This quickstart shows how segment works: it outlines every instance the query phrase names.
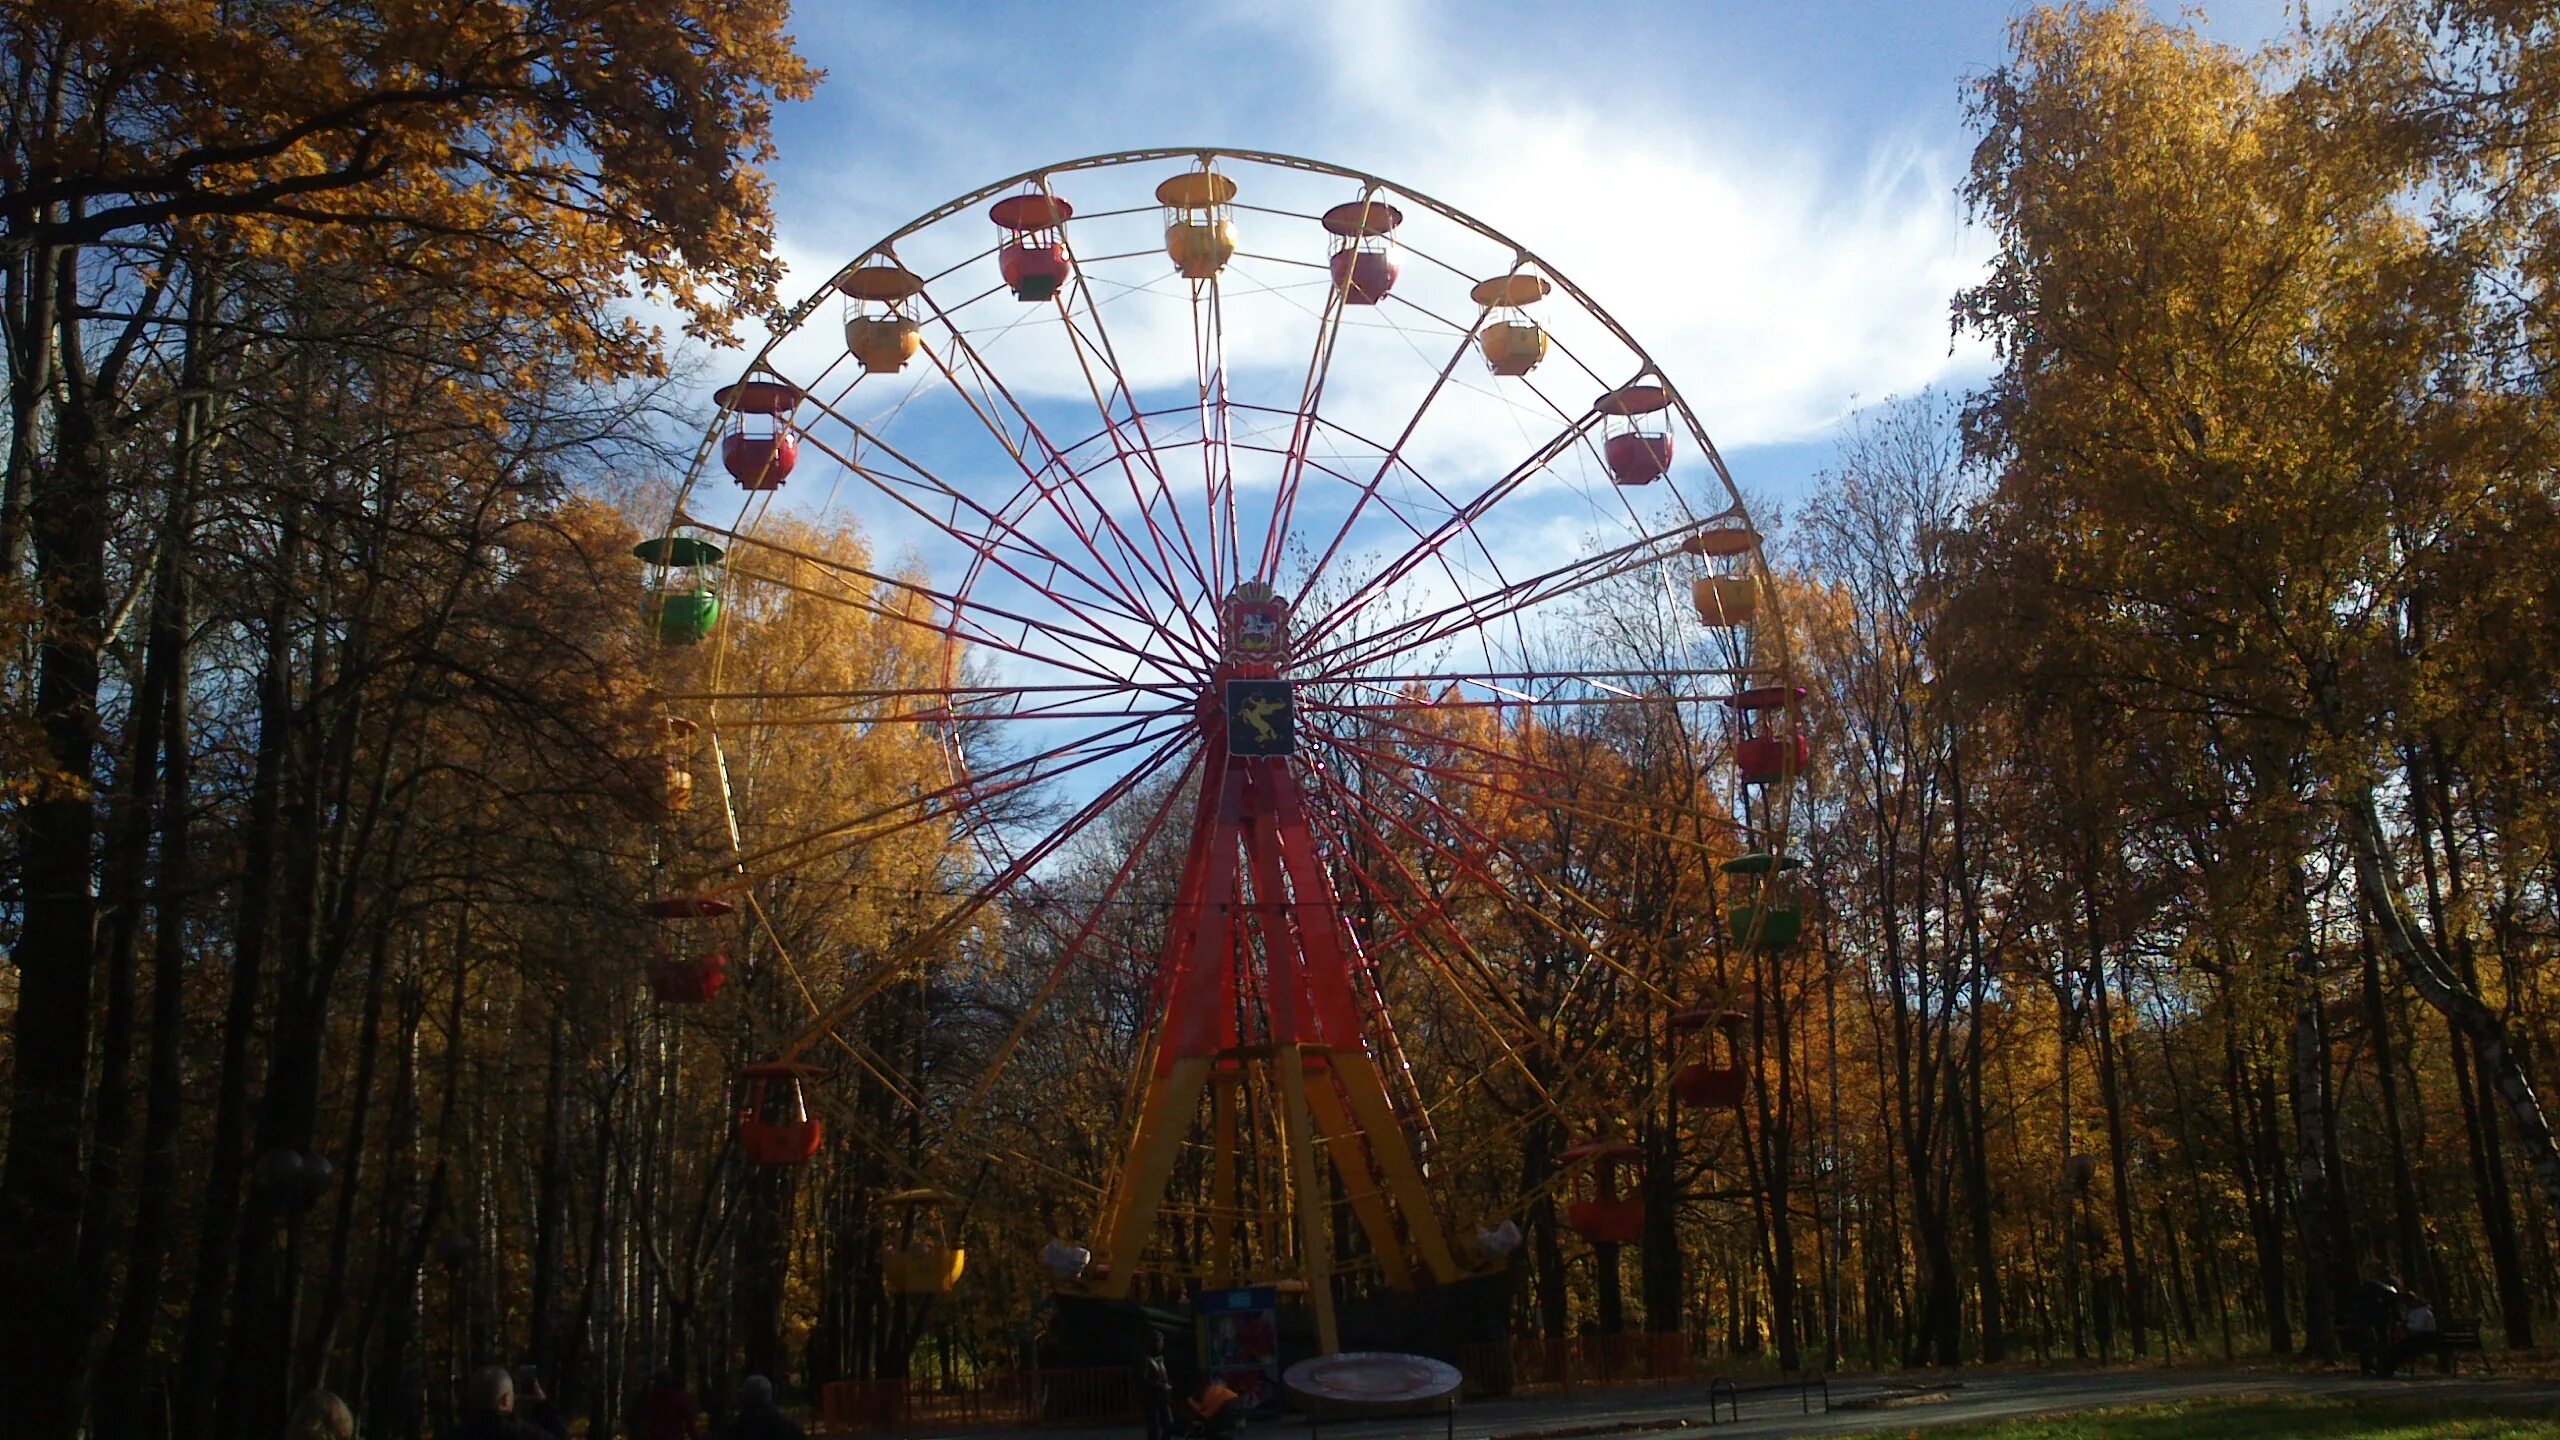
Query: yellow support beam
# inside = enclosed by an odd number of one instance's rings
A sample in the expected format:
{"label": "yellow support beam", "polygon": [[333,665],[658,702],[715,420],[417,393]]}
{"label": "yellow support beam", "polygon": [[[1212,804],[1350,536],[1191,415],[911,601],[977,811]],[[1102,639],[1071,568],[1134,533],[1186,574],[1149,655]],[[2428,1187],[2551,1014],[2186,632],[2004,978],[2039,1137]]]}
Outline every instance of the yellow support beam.
{"label": "yellow support beam", "polygon": [[1386,1191],[1395,1197],[1426,1268],[1439,1283],[1453,1283],[1461,1273],[1431,1205],[1422,1177],[1373,1065],[1363,1062],[1336,1066],[1336,1073],[1352,1111],[1369,1140],[1369,1148],[1380,1169]]}
{"label": "yellow support beam", "polygon": [[1101,1288],[1107,1298],[1126,1299],[1162,1203],[1164,1191],[1182,1143],[1194,1121],[1200,1096],[1212,1066],[1207,1058],[1177,1058],[1149,1089],[1096,1246],[1106,1255],[1110,1268]]}
{"label": "yellow support beam", "polygon": [[1303,1065],[1294,1045],[1274,1056],[1283,1102],[1283,1117],[1300,1231],[1301,1269],[1309,1289],[1308,1299],[1315,1316],[1320,1354],[1329,1356],[1341,1352],[1330,1278],[1329,1208],[1319,1175]]}
{"label": "yellow support beam", "polygon": [[1240,1073],[1214,1076],[1211,1086],[1213,1144],[1210,1255],[1210,1272],[1215,1284],[1234,1286],[1238,1272],[1234,1243],[1236,1213],[1238,1103],[1242,1077]]}
{"label": "yellow support beam", "polygon": [[[1318,1131],[1322,1134],[1336,1170],[1342,1175],[1352,1210],[1378,1256],[1385,1281],[1395,1291],[1409,1291],[1414,1287],[1411,1269],[1390,1208],[1369,1163],[1360,1132],[1353,1123],[1335,1086],[1319,1072],[1307,1085],[1307,1096]],[[1331,1059],[1336,1067],[1346,1062],[1338,1052]],[[1349,1059],[1352,1064],[1366,1063],[1356,1054]]]}

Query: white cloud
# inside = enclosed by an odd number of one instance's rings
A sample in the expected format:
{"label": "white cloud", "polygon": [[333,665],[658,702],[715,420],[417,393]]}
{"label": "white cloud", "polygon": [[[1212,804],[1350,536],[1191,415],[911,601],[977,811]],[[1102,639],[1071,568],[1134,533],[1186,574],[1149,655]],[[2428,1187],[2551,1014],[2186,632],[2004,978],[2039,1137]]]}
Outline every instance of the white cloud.
{"label": "white cloud", "polygon": [[1326,58],[1326,125],[1358,153],[1342,157],[1455,204],[1544,256],[1626,326],[1678,385],[1719,443],[1731,449],[1822,434],[1862,397],[1868,400],[1987,368],[1988,357],[1974,341],[1950,348],[1949,299],[1983,270],[1989,241],[1964,223],[1953,191],[1962,163],[1961,139],[1882,138],[1860,164],[1843,165],[1809,147],[1568,86],[1505,52],[1515,38],[1468,28],[1461,13],[1391,0],[1328,0],[1310,8],[1320,24],[1252,6],[1229,12],[1239,23],[1267,23],[1275,40],[1314,41]]}

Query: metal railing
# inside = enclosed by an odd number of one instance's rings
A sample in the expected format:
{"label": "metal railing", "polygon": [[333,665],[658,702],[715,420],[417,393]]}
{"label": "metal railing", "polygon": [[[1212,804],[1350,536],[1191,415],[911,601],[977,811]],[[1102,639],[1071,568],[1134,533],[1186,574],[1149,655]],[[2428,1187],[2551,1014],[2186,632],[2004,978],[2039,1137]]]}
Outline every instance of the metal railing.
{"label": "metal railing", "polygon": [[1459,1347],[1456,1364],[1476,1394],[1504,1394],[1541,1389],[1570,1390],[1595,1386],[1668,1385],[1698,1379],[1688,1338],[1678,1333],[1658,1332],[1604,1336],[1518,1337],[1508,1341]]}

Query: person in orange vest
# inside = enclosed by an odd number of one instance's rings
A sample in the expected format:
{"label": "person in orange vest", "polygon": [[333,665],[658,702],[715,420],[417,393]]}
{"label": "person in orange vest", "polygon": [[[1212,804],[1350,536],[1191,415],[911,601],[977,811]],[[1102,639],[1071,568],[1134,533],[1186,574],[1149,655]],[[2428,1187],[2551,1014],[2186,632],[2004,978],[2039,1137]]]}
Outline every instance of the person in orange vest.
{"label": "person in orange vest", "polygon": [[1189,1406],[1192,1417],[1192,1433],[1208,1440],[1230,1440],[1241,1433],[1245,1410],[1236,1393],[1215,1373],[1206,1373],[1200,1378]]}

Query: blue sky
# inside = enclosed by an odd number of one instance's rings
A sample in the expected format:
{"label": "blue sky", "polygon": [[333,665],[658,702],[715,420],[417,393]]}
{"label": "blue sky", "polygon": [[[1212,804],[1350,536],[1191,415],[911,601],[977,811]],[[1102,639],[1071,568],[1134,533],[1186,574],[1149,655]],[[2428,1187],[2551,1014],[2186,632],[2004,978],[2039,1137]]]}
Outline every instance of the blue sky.
{"label": "blue sky", "polygon": [[[1930,384],[1964,385],[1981,374],[1988,357],[1949,333],[1946,302],[1986,253],[1953,194],[1972,144],[1962,114],[1962,80],[1999,64],[2013,4],[1974,0],[1838,3],[1447,4],[1418,0],[1342,0],[1339,4],[802,3],[792,23],[804,53],[829,74],[815,99],[779,113],[775,176],[783,253],[804,290],[894,226],[956,194],[1040,163],[1124,148],[1203,143],[1303,154],[1370,171],[1458,206],[1542,253],[1622,319],[1680,385],[1755,497],[1791,502],[1829,455],[1829,429],[1855,405]],[[2216,38],[2251,47],[2288,27],[2283,0],[2223,0],[2198,12]]]}

